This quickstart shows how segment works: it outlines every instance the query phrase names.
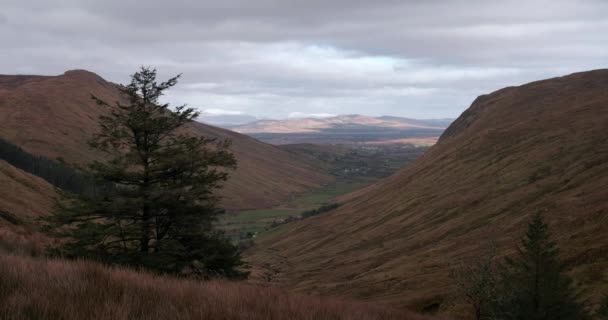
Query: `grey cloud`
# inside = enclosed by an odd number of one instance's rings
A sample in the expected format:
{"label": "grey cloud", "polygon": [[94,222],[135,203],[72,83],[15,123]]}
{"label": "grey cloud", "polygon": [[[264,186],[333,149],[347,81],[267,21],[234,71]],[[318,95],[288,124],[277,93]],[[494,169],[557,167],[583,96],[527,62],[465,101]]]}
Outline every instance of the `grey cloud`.
{"label": "grey cloud", "polygon": [[447,0],[414,1],[312,0],[305,1],[275,0],[173,1],[95,0],[5,0],[0,5],[0,37],[5,40],[0,56],[0,72],[5,73],[27,73],[58,74],[73,67],[90,69],[115,82],[127,82],[129,73],[141,65],[155,65],[164,76],[184,72],[182,85],[172,92],[171,99],[207,108],[236,109],[262,117],[283,117],[294,111],[313,113],[380,113],[419,117],[458,115],[477,95],[506,86],[581,70],[605,67],[608,60],[608,2],[587,0],[578,1],[556,0],[515,1]]}

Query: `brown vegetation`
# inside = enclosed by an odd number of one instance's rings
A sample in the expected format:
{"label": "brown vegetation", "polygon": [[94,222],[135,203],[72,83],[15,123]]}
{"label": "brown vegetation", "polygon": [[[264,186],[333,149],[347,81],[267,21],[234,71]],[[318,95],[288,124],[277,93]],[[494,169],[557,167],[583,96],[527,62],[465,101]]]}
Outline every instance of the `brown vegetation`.
{"label": "brown vegetation", "polygon": [[54,188],[47,182],[41,178],[34,176],[15,167],[0,159],[0,200],[0,225],[4,222],[9,223],[20,224],[25,220],[35,218],[48,211],[52,203],[51,198],[56,195]]}
{"label": "brown vegetation", "polygon": [[362,190],[343,197],[341,207],[329,213],[284,226],[281,231],[258,239],[250,258],[258,266],[267,271],[262,275],[274,283],[304,292],[350,296],[431,310],[449,307],[445,297],[453,290],[450,269],[461,260],[478,257],[489,240],[496,242],[498,256],[512,253],[529,216],[542,211],[561,249],[561,255],[571,275],[594,297],[599,297],[608,287],[608,119],[608,70],[597,70],[508,88],[480,97],[453,124],[427,153],[391,177]]}
{"label": "brown vegetation", "polygon": [[[101,155],[93,152],[88,146],[87,142],[98,129],[98,117],[105,111],[91,99],[91,93],[103,100],[111,103],[120,99],[116,85],[106,81],[97,75],[86,71],[78,70],[68,72],[59,76],[0,76],[0,138],[19,146],[32,154],[45,156],[51,159],[62,159],[69,163],[83,164],[99,158]],[[226,198],[223,204],[230,209],[241,209],[271,207],[287,199],[294,193],[303,192],[330,182],[332,178],[286,152],[275,147],[237,133],[199,123],[192,123],[188,129],[192,134],[233,140],[232,150],[238,161],[238,169],[234,172],[223,193]]]}
{"label": "brown vegetation", "polygon": [[0,239],[11,237],[22,237],[26,235],[29,237],[35,237],[32,233],[33,227],[36,223],[36,219],[42,215],[48,214],[51,209],[53,201],[52,200],[56,193],[54,187],[44,180],[21,170],[16,168],[4,161],[0,160]]}
{"label": "brown vegetation", "polygon": [[429,319],[378,305],[294,294],[275,288],[257,287],[240,283],[221,281],[200,282],[192,280],[163,277],[121,269],[111,269],[89,262],[72,262],[21,257],[0,253],[0,318],[7,320],[34,319],[113,319],[215,319],[294,319]]}

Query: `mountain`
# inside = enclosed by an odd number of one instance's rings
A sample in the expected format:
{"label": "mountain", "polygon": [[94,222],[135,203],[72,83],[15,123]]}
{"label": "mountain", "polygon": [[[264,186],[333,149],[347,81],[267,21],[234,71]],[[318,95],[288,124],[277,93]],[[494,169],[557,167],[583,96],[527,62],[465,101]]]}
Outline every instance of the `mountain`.
{"label": "mountain", "polygon": [[450,118],[436,119],[417,119],[419,120],[406,118],[391,116],[382,116],[377,118],[377,119],[385,121],[393,121],[405,123],[417,123],[421,125],[433,127],[446,128],[455,120]]}
{"label": "mountain", "polygon": [[389,178],[337,200],[342,204],[338,209],[287,225],[267,236],[256,239],[257,245],[250,254],[250,261],[259,268],[260,280],[304,292],[349,296],[430,310],[449,308],[449,295],[453,288],[449,270],[461,262],[477,258],[494,243],[500,256],[512,254],[531,215],[541,211],[545,217],[561,250],[561,255],[570,274],[587,290],[586,294],[595,297],[605,294],[608,262],[608,70],[595,70],[503,89],[480,97],[446,130],[437,143],[422,156]]}
{"label": "mountain", "polygon": [[242,133],[302,133],[321,132],[325,130],[346,127],[355,127],[359,126],[366,127],[380,127],[396,129],[409,129],[413,128],[432,129],[445,129],[449,123],[436,122],[432,120],[417,120],[390,116],[376,117],[361,115],[341,115],[339,116],[320,118],[294,118],[282,120],[261,120],[239,126],[233,127],[234,131]]}
{"label": "mountain", "polygon": [[[91,94],[111,103],[121,99],[116,85],[106,81],[96,74],[81,70],[74,70],[58,76],[0,75],[0,138],[19,146],[29,153],[63,161],[72,164],[81,165],[104,156],[92,151],[88,146],[87,141],[98,129],[97,118],[106,111],[91,99]],[[281,149],[261,142],[247,136],[219,128],[195,122],[190,124],[187,129],[191,134],[232,140],[232,150],[238,159],[238,169],[233,172],[222,193],[225,197],[224,204],[228,209],[247,209],[273,206],[285,200],[295,193],[300,193],[327,183],[332,180],[330,176],[320,171],[310,164]]]}
{"label": "mountain", "polygon": [[362,143],[384,141],[389,141],[403,143],[410,143],[421,138],[432,138],[436,139],[449,124],[449,120],[419,120],[388,116],[378,117],[359,115],[342,115],[328,118],[295,118],[283,120],[261,120],[247,124],[231,127],[234,131],[249,135],[266,142],[274,144],[317,143]]}

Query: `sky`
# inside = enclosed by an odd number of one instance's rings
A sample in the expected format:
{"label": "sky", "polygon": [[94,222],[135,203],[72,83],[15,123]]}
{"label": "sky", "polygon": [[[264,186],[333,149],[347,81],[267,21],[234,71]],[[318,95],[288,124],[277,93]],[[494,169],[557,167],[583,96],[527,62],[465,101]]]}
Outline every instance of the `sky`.
{"label": "sky", "polygon": [[607,68],[608,62],[608,0],[529,0],[525,1],[457,0],[410,1],[406,0],[197,0],[96,0],[1,0],[0,5],[0,74],[29,74],[58,75],[69,69],[86,69],[116,83],[128,83],[130,75],[143,65],[157,68],[161,79],[183,73],[180,83],[164,98],[175,104],[187,103],[208,114],[221,115],[252,115],[259,118],[285,118],[342,114],[391,115],[415,118],[452,118],[464,111],[476,97],[504,87],[591,69]]}

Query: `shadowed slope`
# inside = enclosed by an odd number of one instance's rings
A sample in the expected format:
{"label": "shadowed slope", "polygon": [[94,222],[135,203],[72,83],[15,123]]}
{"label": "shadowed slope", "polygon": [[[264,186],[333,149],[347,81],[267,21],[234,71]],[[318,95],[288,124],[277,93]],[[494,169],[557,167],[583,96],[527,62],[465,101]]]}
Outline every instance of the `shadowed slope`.
{"label": "shadowed slope", "polygon": [[251,259],[266,270],[265,277],[276,283],[306,292],[338,294],[425,308],[436,308],[450,290],[449,267],[460,259],[478,256],[490,241],[496,241],[500,254],[509,254],[523,231],[529,215],[539,211],[544,213],[562,250],[562,255],[575,278],[591,288],[589,293],[597,295],[601,286],[608,287],[608,100],[608,70],[597,70],[503,89],[478,98],[446,131],[438,143],[425,154],[396,174],[376,184],[342,198],[343,205],[335,211],[286,226],[274,236],[260,239]]}
{"label": "shadowed slope", "polygon": [[47,214],[52,210],[53,198],[57,195],[54,187],[44,180],[19,169],[0,159],[0,253],[7,247],[18,247],[16,251],[28,253],[40,253],[49,239],[37,232],[37,218]]}
{"label": "shadowed slope", "polygon": [[[80,70],[74,70],[59,76],[0,76],[0,137],[21,147],[32,154],[40,155],[53,159],[62,158],[69,163],[84,164],[100,157],[88,147],[87,141],[98,129],[97,119],[104,112],[103,108],[95,104],[91,98],[92,94],[110,103],[120,99],[116,85],[105,81],[95,74]],[[225,204],[230,209],[256,208],[273,206],[286,199],[292,194],[305,191],[331,181],[332,178],[317,170],[308,164],[277,148],[240,134],[198,123],[192,123],[188,129],[192,133],[211,137],[230,138],[233,142],[232,150],[236,155],[239,167],[232,175],[223,193],[226,197]]]}
{"label": "shadowed slope", "polygon": [[4,161],[0,160],[0,229],[8,228],[15,231],[19,230],[23,231],[33,224],[35,218],[48,213],[52,205],[52,199],[56,195],[54,187],[44,180],[21,170],[16,168]]}

